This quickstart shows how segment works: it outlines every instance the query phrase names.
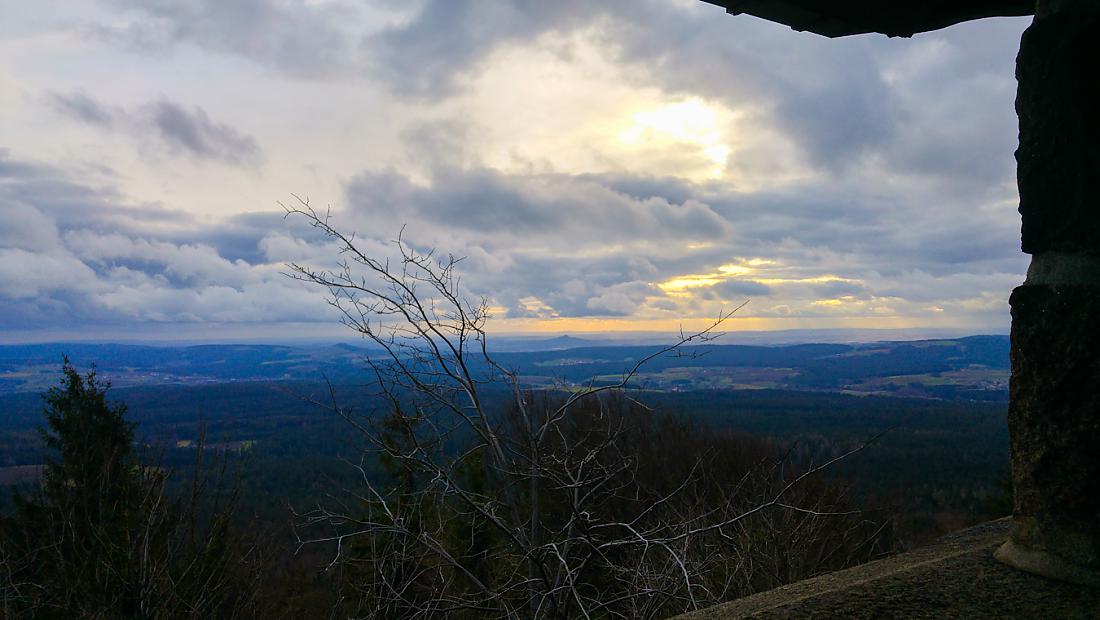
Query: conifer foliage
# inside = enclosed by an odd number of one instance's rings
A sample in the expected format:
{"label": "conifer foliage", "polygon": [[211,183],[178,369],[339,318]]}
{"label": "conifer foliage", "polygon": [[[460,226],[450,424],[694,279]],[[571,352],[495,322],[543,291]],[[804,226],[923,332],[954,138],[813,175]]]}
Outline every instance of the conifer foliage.
{"label": "conifer foliage", "polygon": [[45,394],[43,439],[51,454],[43,469],[41,484],[29,494],[16,494],[14,514],[0,521],[0,616],[38,618],[154,618],[233,617],[250,614],[257,585],[246,559],[248,550],[232,533],[233,495],[208,491],[198,468],[190,494],[168,492],[169,471],[141,463],[134,447],[135,425],[126,419],[126,405],[107,400],[108,383],[101,382],[93,372],[82,375],[65,359],[60,383]]}

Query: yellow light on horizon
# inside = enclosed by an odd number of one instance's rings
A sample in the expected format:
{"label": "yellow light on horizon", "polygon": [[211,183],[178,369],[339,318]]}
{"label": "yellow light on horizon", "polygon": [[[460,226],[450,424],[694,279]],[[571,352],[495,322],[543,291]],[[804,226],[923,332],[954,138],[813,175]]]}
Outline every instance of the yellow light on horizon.
{"label": "yellow light on horizon", "polygon": [[701,275],[697,276],[686,276],[658,283],[658,287],[667,293],[678,293],[686,291],[688,289],[713,286],[725,280],[723,277],[719,277]]}
{"label": "yellow light on horizon", "polygon": [[836,282],[855,283],[859,283],[859,280],[832,275],[817,276],[802,278],[757,278],[756,281],[766,284],[815,284]]}
{"label": "yellow light on horizon", "polygon": [[[685,294],[690,289],[708,287],[713,286],[733,278],[748,276],[758,271],[760,267],[779,265],[777,261],[769,259],[757,258],[752,258],[719,265],[714,273],[698,274],[688,274],[657,283],[658,287],[667,294]],[[751,278],[757,282],[766,282],[760,278]]]}
{"label": "yellow light on horizon", "polygon": [[[692,331],[709,327],[714,321],[713,317],[690,316],[681,318],[568,318],[564,317],[548,319],[504,319],[493,323],[492,330],[493,334],[528,334],[532,333],[586,335],[616,332],[629,333],[660,331],[675,334],[681,330]],[[856,316],[821,316],[805,317],[801,316],[779,317],[734,316],[722,327],[721,331],[748,331],[831,327],[868,329],[909,328],[922,326],[918,320],[906,316],[861,314]]]}
{"label": "yellow light on horizon", "polygon": [[533,296],[528,296],[519,300],[519,304],[528,312],[548,318],[557,316],[557,312],[550,306],[537,297]]}
{"label": "yellow light on horizon", "polygon": [[718,266],[718,271],[722,274],[728,276],[735,276],[746,275],[752,271],[747,265],[728,264]]}

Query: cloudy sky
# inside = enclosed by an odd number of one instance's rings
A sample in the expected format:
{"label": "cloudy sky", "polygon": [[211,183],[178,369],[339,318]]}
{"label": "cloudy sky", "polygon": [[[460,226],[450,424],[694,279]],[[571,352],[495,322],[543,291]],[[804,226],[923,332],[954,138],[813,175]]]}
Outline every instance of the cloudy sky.
{"label": "cloudy sky", "polygon": [[88,338],[257,338],[332,334],[334,317],[319,293],[283,276],[285,262],[331,263],[335,248],[283,213],[277,203],[297,194],[332,209],[337,227],[355,232],[366,250],[383,254],[402,226],[412,245],[462,255],[465,291],[489,298],[500,333],[665,330],[695,325],[748,299],[732,329],[958,327],[980,332],[1003,331],[1008,325],[1007,295],[1023,276],[1012,152],[1016,141],[1013,62],[1024,19],[985,20],[903,40],[871,35],[830,41],[692,0],[238,0],[110,0],[94,2],[0,0],[0,341]]}

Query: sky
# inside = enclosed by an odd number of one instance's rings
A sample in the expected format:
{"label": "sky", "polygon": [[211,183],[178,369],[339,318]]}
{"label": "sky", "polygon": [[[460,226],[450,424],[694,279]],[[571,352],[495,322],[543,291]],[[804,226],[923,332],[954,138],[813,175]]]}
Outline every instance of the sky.
{"label": "sky", "polygon": [[238,0],[0,1],[0,341],[317,337],[343,333],[322,292],[285,276],[287,262],[332,265],[338,248],[279,207],[299,196],[331,211],[336,228],[352,232],[365,252],[388,257],[399,231],[413,248],[460,256],[464,295],[486,299],[494,313],[489,329],[501,333],[569,333],[692,329],[747,301],[726,327],[732,330],[958,328],[980,333],[1005,332],[1009,323],[1008,294],[1023,278],[1028,258],[1020,252],[1015,171],[1014,58],[1026,18],[989,19],[898,40],[876,34],[829,40],[693,0]]}

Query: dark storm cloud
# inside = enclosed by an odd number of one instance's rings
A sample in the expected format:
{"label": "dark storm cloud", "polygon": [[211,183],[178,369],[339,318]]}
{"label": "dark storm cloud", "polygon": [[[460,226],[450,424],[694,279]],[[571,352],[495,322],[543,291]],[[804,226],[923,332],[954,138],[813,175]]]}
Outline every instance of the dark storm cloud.
{"label": "dark storm cloud", "polygon": [[[647,304],[652,308],[685,308],[668,300],[652,284],[692,274],[715,274],[722,265],[752,258],[771,260],[747,278],[721,277],[714,286],[691,289],[702,299],[768,298],[772,302],[840,298],[870,300],[879,297],[910,299],[895,280],[920,279],[922,291],[940,290],[948,299],[966,299],[985,291],[995,291],[990,299],[1004,299],[1027,262],[1015,248],[1018,233],[1013,210],[976,209],[924,193],[887,197],[840,182],[792,189],[787,192],[739,194],[714,186],[691,187],[676,179],[630,178],[624,175],[509,175],[490,170],[437,170],[426,184],[417,184],[397,173],[363,173],[349,185],[345,226],[375,237],[409,223],[406,236],[424,247],[439,247],[468,257],[465,264],[473,292],[494,298],[514,316],[623,316]],[[691,206],[706,217],[677,220],[669,215]],[[820,281],[821,275],[840,279]],[[975,274],[988,274],[984,283]]]}
{"label": "dark storm cloud", "polygon": [[462,265],[471,294],[488,296],[507,309],[509,317],[594,316],[629,316],[647,301],[664,295],[653,283],[675,276],[679,268],[698,269],[703,265],[685,257],[691,244],[722,243],[732,233],[729,224],[702,202],[689,196],[679,203],[666,198],[654,180],[615,178],[619,185],[653,188],[643,196],[631,196],[592,176],[507,174],[492,170],[446,168],[433,170],[428,184],[418,184],[397,173],[362,173],[348,185],[347,207],[341,215],[343,225],[362,234],[384,239],[407,222],[406,239],[422,248],[434,247],[466,257]]}
{"label": "dark storm cloud", "polygon": [[113,4],[129,12],[135,19],[123,27],[100,27],[99,31],[109,37],[142,49],[167,50],[177,43],[189,43],[214,51],[236,54],[300,77],[313,78],[345,73],[356,54],[353,42],[340,25],[355,21],[357,14],[352,3],[310,3],[298,1],[244,0],[225,1],[219,0],[113,0]]}
{"label": "dark storm cloud", "polygon": [[474,0],[428,0],[419,4],[374,0],[367,7],[400,15],[413,11],[408,19],[394,19],[395,25],[372,31],[364,21],[362,6],[354,2],[313,3],[300,1],[250,0],[227,2],[216,0],[111,0],[131,18],[124,26],[99,24],[91,30],[108,39],[143,50],[170,51],[174,45],[187,44],[217,52],[238,55],[301,79],[320,79],[370,74],[380,76],[397,92],[414,97],[433,99],[458,91],[462,79],[502,42],[530,40],[549,30],[566,30],[589,24],[603,10],[602,4],[580,0],[481,2]]}
{"label": "dark storm cloud", "polygon": [[837,280],[813,285],[812,288],[815,294],[822,298],[834,298],[846,296],[865,296],[867,292],[866,286],[861,283],[841,280]]}
{"label": "dark storm cloud", "polygon": [[1021,258],[1018,248],[1019,224],[1013,201],[1007,200],[995,207],[970,202],[971,196],[916,182],[897,186],[892,194],[853,181],[824,179],[790,186],[781,190],[746,193],[700,191],[699,198],[730,223],[736,232],[732,243],[742,255],[771,256],[797,246],[800,260],[818,262],[845,257],[884,269],[917,268],[940,274],[949,273],[968,263],[996,269],[1018,269]]}
{"label": "dark storm cloud", "polygon": [[[513,317],[631,316],[645,307],[672,317],[685,315],[701,300],[759,300],[750,311],[764,317],[815,312],[798,306],[819,298],[896,298],[910,304],[971,304],[975,294],[997,300],[1006,294],[1021,267],[992,244],[971,252],[987,221],[936,228],[934,216],[894,230],[882,222],[882,239],[870,240],[838,224],[832,240],[808,233],[821,223],[806,204],[789,206],[783,215],[792,226],[786,238],[767,239],[769,209],[782,200],[719,194],[715,188],[686,188],[681,181],[619,176],[511,175],[489,170],[435,170],[428,184],[417,184],[396,173],[364,173],[348,185],[348,206],[337,211],[337,223],[344,231],[356,230],[367,252],[384,257],[403,223],[409,243],[463,256],[464,289],[472,296],[486,295]],[[328,320],[317,293],[297,288],[278,274],[287,260],[331,261],[337,253],[314,231],[276,211],[235,216],[214,226],[202,225],[180,212],[127,202],[115,189],[90,186],[55,168],[18,161],[0,156],[0,200],[13,207],[0,212],[0,302],[11,329],[50,325],[60,321],[145,322]],[[689,274],[708,274],[739,257],[774,260],[749,277],[727,278],[687,300],[668,297],[654,284]],[[849,204],[871,221],[896,217],[889,209]],[[813,283],[820,274],[836,274],[845,280]],[[913,205],[902,205],[896,212],[913,213]],[[818,204],[831,205],[827,196],[818,196]]]}
{"label": "dark storm cloud", "polygon": [[228,125],[212,122],[201,108],[197,107],[189,110],[168,101],[161,101],[149,105],[148,113],[162,141],[173,150],[185,153],[199,159],[211,159],[224,161],[229,163],[253,165],[261,159],[261,150],[254,139],[237,131]]}
{"label": "dark storm cloud", "polygon": [[722,239],[729,230],[728,224],[704,203],[691,199],[676,204],[661,196],[652,196],[640,199],[618,192],[604,184],[569,175],[512,175],[486,169],[466,169],[444,168],[433,171],[430,185],[418,185],[399,173],[365,172],[352,181],[348,188],[348,207],[375,218],[416,221],[432,226],[514,238],[547,239],[563,236],[573,241],[584,239],[635,244],[659,242],[665,239],[698,240]]}
{"label": "dark storm cloud", "polygon": [[885,165],[888,171],[943,177],[953,182],[989,184],[1011,178],[1015,132],[1013,63],[1019,34],[1027,20],[1015,19],[984,20],[906,39],[890,39],[876,34],[831,40],[746,16],[730,17],[714,6],[685,11],[661,2],[644,2],[608,21],[609,40],[618,46],[621,61],[637,66],[665,89],[712,98],[735,108],[747,104],[770,110],[775,127],[800,146],[812,164],[832,174],[849,167],[861,173],[860,160],[871,159]]}
{"label": "dark storm cloud", "polygon": [[368,39],[366,47],[377,55],[376,68],[397,91],[404,94],[435,99],[458,91],[462,78],[475,68],[499,45],[516,41],[528,41],[550,30],[567,30],[588,25],[601,9],[600,4],[575,0],[559,0],[552,2],[529,0],[487,3],[474,0],[428,0],[409,23],[385,30]]}
{"label": "dark storm cloud", "polygon": [[523,252],[521,248],[511,248],[512,259],[506,269],[494,274],[485,280],[485,285],[501,303],[517,316],[540,316],[520,307],[520,300],[530,296],[536,297],[552,309],[553,313],[542,313],[542,316],[580,317],[589,316],[625,316],[636,310],[647,297],[662,295],[651,283],[662,275],[651,261],[634,256],[627,252],[611,253],[597,260],[576,256],[569,251],[568,244],[564,243],[551,254]]}
{"label": "dark storm cloud", "polygon": [[[519,0],[426,0],[416,5],[375,2],[371,8],[397,8],[408,15],[372,32],[353,3],[192,0],[188,2],[115,0],[136,18],[126,27],[167,46],[183,43],[246,57],[292,75],[313,78],[376,75],[397,93],[436,102],[458,92],[495,51],[510,44],[529,44],[548,32],[566,35],[583,30],[603,44],[629,72],[630,78],[660,86],[664,91],[719,101],[734,109],[746,107],[761,111],[763,120],[799,147],[808,163],[828,173],[866,174],[865,161],[879,166],[874,175],[905,173],[976,190],[1011,178],[1015,118],[1011,107],[1013,59],[1022,19],[982,20],[903,40],[874,35],[828,39],[747,16],[729,17],[718,7],[653,0],[612,0],[604,2]],[[440,156],[454,156],[454,149],[444,149]],[[734,157],[730,167],[745,165]],[[569,55],[567,43],[558,53]]]}
{"label": "dark storm cloud", "polygon": [[104,129],[117,129],[142,140],[153,137],[158,145],[170,153],[187,156],[200,161],[217,161],[240,166],[257,166],[263,159],[263,153],[255,139],[226,124],[213,121],[201,107],[195,106],[189,109],[173,102],[164,100],[149,103],[131,111],[118,107],[109,106],[82,93],[52,93],[48,97],[59,112],[77,121]]}
{"label": "dark storm cloud", "polygon": [[754,297],[767,296],[771,294],[772,289],[765,284],[749,280],[732,279],[720,283],[712,287],[713,292],[722,298],[727,299],[742,297]]}
{"label": "dark storm cloud", "polygon": [[[318,243],[321,241],[312,229],[302,226],[295,226],[296,222],[286,220],[281,212],[257,212],[237,215],[227,218],[216,227],[204,230],[200,241],[215,248],[219,255],[231,261],[244,261],[251,264],[261,264],[269,260],[267,254],[261,246],[264,239],[276,231],[285,231],[297,237],[304,237]],[[177,243],[184,243],[195,240],[191,231],[185,231],[181,233],[168,235],[167,238]]]}
{"label": "dark storm cloud", "polygon": [[120,111],[109,108],[100,102],[82,93],[74,92],[72,93],[54,93],[50,96],[55,107],[64,114],[74,119],[87,124],[108,127],[114,124],[116,116],[120,115]]}
{"label": "dark storm cloud", "polygon": [[433,167],[445,166],[458,167],[478,166],[481,162],[478,155],[479,137],[483,130],[464,119],[445,118],[425,121],[402,131],[401,140],[409,159],[414,165]]}
{"label": "dark storm cloud", "polygon": [[[756,257],[772,261],[752,275],[693,290],[700,300],[762,298],[746,310],[768,316],[812,315],[814,299],[885,299],[909,309],[935,305],[962,316],[1006,317],[1005,298],[1024,270],[1012,185],[1014,32],[1023,27],[1015,19],[969,24],[901,41],[872,36],[830,41],[746,17],[729,17],[716,7],[653,0],[585,2],[427,0],[397,24],[367,36],[355,10],[331,3],[170,1],[116,3],[127,8],[127,26],[112,33],[162,50],[181,43],[247,58],[300,79],[379,77],[393,92],[442,108],[484,68],[494,51],[555,33],[556,52],[568,59],[568,37],[582,31],[622,66],[623,79],[670,97],[700,97],[733,110],[750,110],[757,129],[791,142],[796,180],[738,192],[723,184],[629,174],[525,174],[486,169],[478,157],[479,129],[464,122],[438,119],[403,129],[402,141],[419,174],[373,169],[351,178],[337,224],[358,231],[371,252],[384,252],[403,224],[410,242],[463,256],[464,285],[471,294],[489,296],[512,316],[627,316],[645,307],[680,316],[702,302],[663,294],[654,284],[688,275],[716,275],[722,265]],[[62,171],[0,157],[0,267],[0,312],[16,321],[89,319],[158,321],[327,319],[327,314],[306,310],[315,299],[287,287],[276,271],[285,260],[323,260],[333,249],[277,212],[237,216],[210,227],[157,205],[135,205],[114,188],[80,182]],[[254,164],[263,156],[254,139],[196,109],[163,100],[134,108],[116,108],[78,93],[53,95],[53,108],[86,125],[143,136],[162,149],[203,161]],[[735,150],[730,170],[752,163]]]}
{"label": "dark storm cloud", "polygon": [[1020,19],[985,20],[903,40],[871,35],[832,40],[744,16],[735,18],[703,3],[690,7],[659,1],[581,3],[510,0],[472,9],[474,3],[436,0],[424,3],[414,20],[376,35],[369,41],[383,76],[396,91],[430,99],[444,98],[460,89],[464,78],[477,71],[494,50],[517,41],[529,41],[544,33],[593,28],[624,65],[666,90],[719,101],[734,109],[746,106],[766,111],[770,124],[798,145],[810,164],[833,175],[843,170],[863,175],[866,160],[886,168],[874,174],[901,172],[976,190],[1011,178],[1015,118],[1012,110],[1013,62]]}
{"label": "dark storm cloud", "polygon": [[[1018,251],[1018,223],[1011,208],[989,209],[989,203],[1013,203],[1015,119],[1012,107],[1012,66],[1021,20],[988,20],[899,41],[873,35],[833,41],[745,17],[733,18],[704,6],[689,11],[663,2],[569,4],[563,14],[537,15],[526,2],[500,3],[493,11],[506,17],[498,22],[461,4],[426,3],[415,20],[373,40],[391,68],[385,75],[395,90],[424,97],[443,97],[456,91],[498,46],[549,31],[598,25],[600,36],[636,74],[669,91],[712,99],[735,109],[746,106],[763,111],[762,119],[799,148],[808,164],[829,176],[776,191],[713,195],[699,185],[625,175],[602,183],[639,201],[656,196],[680,205],[692,198],[706,204],[737,231],[731,243],[737,252],[773,256],[776,246],[791,247],[787,260],[821,260],[840,257],[895,273],[917,268],[945,278],[967,264],[977,271],[1019,272],[1023,262]],[[507,224],[520,229],[542,230],[555,224],[539,205],[524,211],[529,201],[501,201],[499,193],[466,192],[461,199],[439,205],[433,215],[459,226]],[[448,218],[448,206],[480,207],[470,217]],[[455,149],[441,149],[440,161],[453,163]],[[745,164],[734,151],[730,168]]]}
{"label": "dark storm cloud", "polygon": [[833,171],[858,162],[859,158],[889,142],[895,131],[895,119],[891,118],[888,91],[873,79],[842,79],[816,88],[795,88],[776,105],[777,123],[797,138],[816,166]]}
{"label": "dark storm cloud", "polygon": [[155,222],[171,223],[182,218],[190,220],[190,216],[157,208],[129,211],[121,210],[117,205],[120,195],[114,187],[77,182],[56,167],[13,159],[7,151],[0,149],[0,203],[3,207],[3,214],[19,222],[25,214],[47,212],[69,225],[81,227],[125,228],[130,223],[142,220],[147,224]]}
{"label": "dark storm cloud", "polygon": [[403,13],[415,9],[410,18],[378,31],[370,31],[355,2],[312,3],[299,1],[251,0],[228,2],[217,0],[152,0],[113,0],[113,4],[136,18],[123,27],[100,25],[94,30],[111,39],[143,49],[168,50],[176,44],[192,44],[211,51],[239,55],[299,78],[312,79],[372,74],[383,77],[394,90],[405,95],[435,99],[458,91],[462,79],[502,43],[529,40],[547,31],[584,27],[605,10],[602,4],[580,0],[480,2],[476,0],[428,0],[419,4],[376,1],[369,6]]}
{"label": "dark storm cloud", "polygon": [[840,43],[806,35],[798,35],[780,27],[735,20],[705,6],[689,10],[661,1],[617,2],[544,2],[513,0],[487,5],[464,1],[432,0],[409,23],[383,31],[369,41],[379,60],[381,75],[400,93],[436,100],[459,91],[463,79],[477,70],[493,50],[513,42],[531,40],[547,32],[595,28],[600,38],[614,49],[622,62],[636,66],[666,89],[725,101],[733,105],[756,103],[772,108],[778,124],[796,138],[816,164],[829,169],[839,168],[871,149],[885,144],[893,134],[896,112],[891,107],[888,88],[883,82],[874,56],[879,42],[866,40]]}
{"label": "dark storm cloud", "polygon": [[673,177],[661,177],[642,175],[616,174],[581,174],[579,178],[603,184],[613,190],[627,195],[639,200],[657,197],[663,198],[676,203],[682,203],[700,194],[701,188],[687,181]]}

